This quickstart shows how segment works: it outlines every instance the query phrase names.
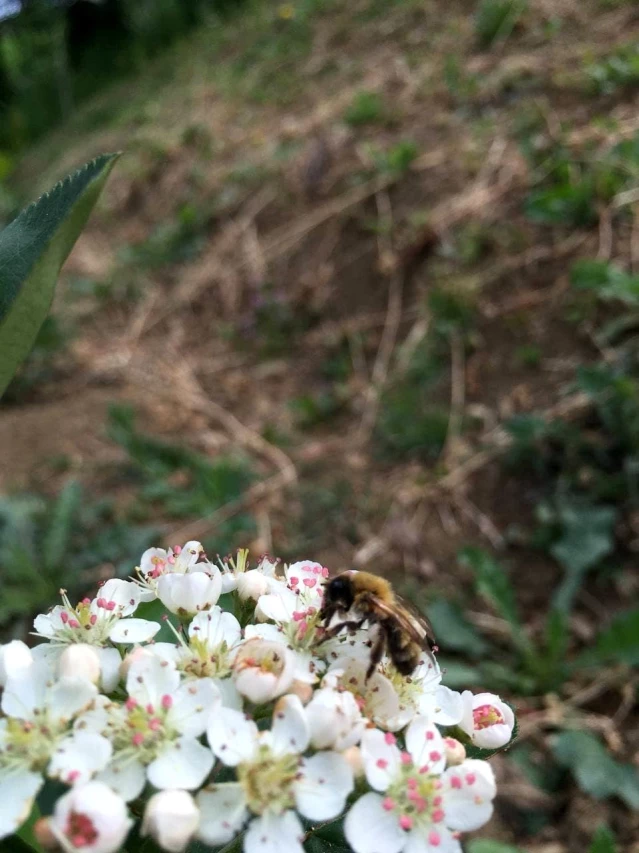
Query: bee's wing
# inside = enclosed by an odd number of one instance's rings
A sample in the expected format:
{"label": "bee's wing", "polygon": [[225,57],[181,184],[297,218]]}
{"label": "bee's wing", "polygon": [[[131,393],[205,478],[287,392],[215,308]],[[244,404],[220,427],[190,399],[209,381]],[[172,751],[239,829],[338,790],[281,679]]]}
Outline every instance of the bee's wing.
{"label": "bee's wing", "polygon": [[435,642],[434,632],[431,623],[415,606],[396,595],[394,604],[390,605],[375,596],[374,601],[376,609],[382,614],[393,617],[412,639],[416,643],[422,648],[430,652],[430,644]]}

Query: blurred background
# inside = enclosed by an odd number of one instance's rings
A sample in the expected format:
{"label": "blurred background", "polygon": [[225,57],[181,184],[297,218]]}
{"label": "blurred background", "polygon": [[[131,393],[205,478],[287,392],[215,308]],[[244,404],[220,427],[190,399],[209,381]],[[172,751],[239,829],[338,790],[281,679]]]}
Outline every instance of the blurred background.
{"label": "blurred background", "polygon": [[469,853],[639,852],[639,717],[636,706],[639,656],[639,362],[639,7],[633,0],[302,0],[287,3],[229,0],[0,0],[0,225],[56,180],[101,151],[125,152],[62,277],[52,314],[0,407],[0,635],[26,638],[34,613],[51,605],[62,586],[78,597],[102,578],[129,574],[147,545],[201,539],[210,556],[243,546],[290,560],[311,556],[336,571],[351,566],[384,574],[433,618],[449,686],[491,690],[514,702],[521,722],[518,742],[494,764],[500,783],[495,818],[466,848]]}

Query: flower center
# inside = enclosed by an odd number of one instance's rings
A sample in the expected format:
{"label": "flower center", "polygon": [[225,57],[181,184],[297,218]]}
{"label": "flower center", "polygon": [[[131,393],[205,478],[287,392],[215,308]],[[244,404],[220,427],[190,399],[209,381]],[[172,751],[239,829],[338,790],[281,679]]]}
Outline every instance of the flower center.
{"label": "flower center", "polygon": [[183,656],[178,663],[178,669],[196,678],[211,677],[225,678],[231,671],[231,664],[228,644],[224,641],[216,647],[212,648],[204,641],[194,636],[190,641],[188,647],[183,647]]}
{"label": "flower center", "polygon": [[47,765],[57,742],[64,732],[64,726],[59,723],[51,723],[44,714],[39,716],[35,721],[26,721],[13,718],[8,718],[6,722],[4,747],[0,755],[0,766],[9,770],[13,767],[20,767],[29,766],[32,771],[43,771]]}
{"label": "flower center", "polygon": [[503,724],[505,721],[503,716],[499,709],[492,705],[487,704],[479,707],[473,710],[474,729],[481,730],[497,724]]}
{"label": "flower center", "polygon": [[275,756],[267,745],[259,746],[257,757],[250,763],[240,764],[237,769],[238,779],[243,788],[248,806],[253,813],[260,815],[269,810],[279,813],[295,806],[292,790],[292,784],[298,774],[299,766],[299,759],[297,755],[289,754],[282,756]]}
{"label": "flower center", "polygon": [[235,660],[234,667],[236,672],[240,672],[247,668],[257,668],[264,673],[269,673],[279,677],[284,669],[285,661],[281,654],[277,645],[258,640],[252,646],[253,640],[248,640],[240,650]]}
{"label": "flower center", "polygon": [[80,848],[89,846],[94,844],[98,838],[98,833],[92,821],[87,815],[72,811],[69,815],[66,830],[66,835],[74,846]]}
{"label": "flower center", "polygon": [[115,748],[119,751],[134,751],[136,758],[143,763],[150,763],[157,755],[160,748],[168,741],[175,740],[178,736],[178,732],[172,727],[169,715],[173,702],[172,697],[166,693],[162,698],[159,706],[148,705],[144,706],[140,704],[133,698],[129,696],[124,706],[126,712],[123,724],[116,736]]}
{"label": "flower center", "polygon": [[415,767],[407,753],[402,753],[402,764],[398,775],[388,789],[382,804],[386,811],[394,812],[402,829],[408,831],[418,826],[424,831],[428,831],[429,844],[436,847],[441,841],[437,827],[445,818],[440,792],[441,784],[439,778],[429,775],[427,766],[420,768]]}

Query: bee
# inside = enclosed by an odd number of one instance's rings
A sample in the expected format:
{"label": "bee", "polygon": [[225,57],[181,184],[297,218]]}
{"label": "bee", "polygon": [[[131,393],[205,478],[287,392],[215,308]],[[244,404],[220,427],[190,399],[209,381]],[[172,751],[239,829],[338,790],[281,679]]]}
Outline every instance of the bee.
{"label": "bee", "polygon": [[[326,582],[323,605],[319,614],[325,629],[324,640],[332,638],[344,630],[355,631],[367,623],[378,626],[378,632],[371,649],[370,661],[366,675],[366,681],[371,677],[386,650],[399,674],[409,676],[417,666],[424,650],[434,662],[435,639],[431,624],[422,614],[404,601],[395,593],[387,580],[367,572],[350,570],[341,573]],[[336,614],[344,616],[344,620],[332,626],[330,624]]]}

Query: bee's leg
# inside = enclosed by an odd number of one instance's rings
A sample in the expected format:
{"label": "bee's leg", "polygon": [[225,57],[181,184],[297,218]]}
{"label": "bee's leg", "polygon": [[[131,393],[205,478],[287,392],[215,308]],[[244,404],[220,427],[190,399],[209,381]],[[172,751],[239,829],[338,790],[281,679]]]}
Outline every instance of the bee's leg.
{"label": "bee's leg", "polygon": [[338,635],[342,630],[355,631],[362,627],[365,619],[355,621],[346,621],[338,624],[329,629],[327,629],[323,637],[323,640],[331,639]]}
{"label": "bee's leg", "polygon": [[370,662],[366,674],[366,681],[368,681],[377,667],[383,655],[387,642],[387,638],[386,631],[382,624],[379,624],[378,634],[371,650]]}

